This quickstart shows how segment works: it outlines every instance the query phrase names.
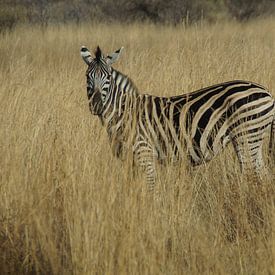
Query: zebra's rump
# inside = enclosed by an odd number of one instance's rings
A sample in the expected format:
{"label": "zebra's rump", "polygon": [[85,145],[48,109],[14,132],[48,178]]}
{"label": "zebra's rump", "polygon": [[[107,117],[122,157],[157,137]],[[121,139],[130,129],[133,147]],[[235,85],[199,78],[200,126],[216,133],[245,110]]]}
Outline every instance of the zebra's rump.
{"label": "zebra's rump", "polygon": [[189,98],[183,108],[182,115],[182,128],[187,139],[188,149],[194,163],[199,163],[203,161],[208,161],[227,145],[230,140],[242,136],[249,139],[251,133],[261,132],[271,124],[274,114],[274,101],[270,93],[263,87],[255,83],[244,81],[232,81],[226,83],[218,84],[195,92],[186,96]]}

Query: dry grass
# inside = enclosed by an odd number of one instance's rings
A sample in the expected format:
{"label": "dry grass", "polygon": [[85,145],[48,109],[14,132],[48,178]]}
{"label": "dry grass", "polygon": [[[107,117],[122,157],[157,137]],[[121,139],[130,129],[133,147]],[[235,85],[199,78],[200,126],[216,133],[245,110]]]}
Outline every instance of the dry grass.
{"label": "dry grass", "polygon": [[232,23],[213,26],[199,26],[186,29],[182,27],[158,27],[149,25],[115,26],[100,25],[88,26],[54,26],[46,29],[19,27],[10,33],[1,34],[0,43],[0,149],[1,182],[0,187],[0,263],[1,273],[52,274],[271,274],[275,272],[275,234],[274,177],[271,172],[258,187],[253,183],[241,177],[235,156],[230,148],[210,163],[197,169],[190,174],[185,164],[171,167],[160,167],[161,174],[156,187],[157,194],[153,199],[147,195],[145,182],[139,177],[133,178],[128,164],[112,158],[106,135],[97,118],[90,115],[86,100],[85,71],[86,67],[80,57],[79,50],[82,44],[93,48],[98,44],[106,51],[112,51],[123,45],[126,49],[124,56],[115,67],[131,76],[140,90],[160,95],[172,95],[197,89],[214,83],[236,79],[252,80],[269,87],[275,96],[275,20],[265,20],[243,25]]}

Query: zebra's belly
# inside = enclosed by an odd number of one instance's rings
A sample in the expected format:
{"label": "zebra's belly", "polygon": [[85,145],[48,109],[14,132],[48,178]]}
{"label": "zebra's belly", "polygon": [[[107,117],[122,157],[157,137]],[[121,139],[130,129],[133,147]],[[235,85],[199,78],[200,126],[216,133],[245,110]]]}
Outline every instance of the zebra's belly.
{"label": "zebra's belly", "polygon": [[192,140],[189,142],[186,143],[192,146],[187,147],[187,152],[192,164],[195,165],[199,165],[203,163],[211,161],[214,157],[220,153],[228,144],[230,142],[230,138],[229,135],[225,135],[221,137],[219,137],[219,140],[215,140],[215,146],[213,146],[213,143],[199,144],[194,140]]}
{"label": "zebra's belly", "polygon": [[164,143],[160,147],[156,148],[157,156],[159,163],[164,164],[170,163],[171,164],[188,159],[193,165],[199,165],[203,163],[211,161],[214,157],[226,147],[230,141],[229,135],[225,135],[220,137],[218,143],[217,141],[214,148],[211,144],[204,145],[206,144],[197,144],[195,140],[190,138],[185,140],[179,144],[174,144],[176,143],[171,142],[169,147],[166,147]]}

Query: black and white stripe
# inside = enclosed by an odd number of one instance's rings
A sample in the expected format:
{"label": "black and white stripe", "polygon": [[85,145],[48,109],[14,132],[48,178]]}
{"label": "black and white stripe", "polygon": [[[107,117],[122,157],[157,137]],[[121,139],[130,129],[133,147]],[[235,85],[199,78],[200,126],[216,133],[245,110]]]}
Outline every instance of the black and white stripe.
{"label": "black and white stripe", "polygon": [[270,93],[263,87],[258,84],[247,81],[237,80],[214,85],[191,93],[169,97],[157,97],[152,95],[140,94],[134,84],[128,77],[113,69],[110,65],[117,60],[122,50],[119,50],[105,58],[98,47],[93,60],[87,48],[83,47],[81,51],[82,57],[89,66],[87,72],[87,88],[91,111],[100,117],[102,122],[106,127],[116,155],[120,156],[125,144],[131,145],[136,162],[143,167],[146,173],[148,182],[152,187],[156,178],[155,164],[156,160],[169,162],[181,159],[187,155],[193,165],[197,165],[209,161],[223,149],[228,143],[232,142],[239,160],[242,170],[251,168],[259,173],[264,166],[262,155],[263,138],[271,129],[270,152],[274,146],[275,128],[275,103]]}

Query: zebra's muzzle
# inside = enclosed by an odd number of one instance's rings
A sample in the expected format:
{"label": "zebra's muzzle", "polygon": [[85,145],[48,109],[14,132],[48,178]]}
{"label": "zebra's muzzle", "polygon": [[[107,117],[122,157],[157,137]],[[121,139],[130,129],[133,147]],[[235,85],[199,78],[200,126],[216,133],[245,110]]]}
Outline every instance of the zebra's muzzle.
{"label": "zebra's muzzle", "polygon": [[96,92],[95,91],[91,97],[90,96],[89,104],[89,108],[92,114],[95,115],[101,115],[103,111],[103,104],[101,99],[101,95],[99,91]]}

